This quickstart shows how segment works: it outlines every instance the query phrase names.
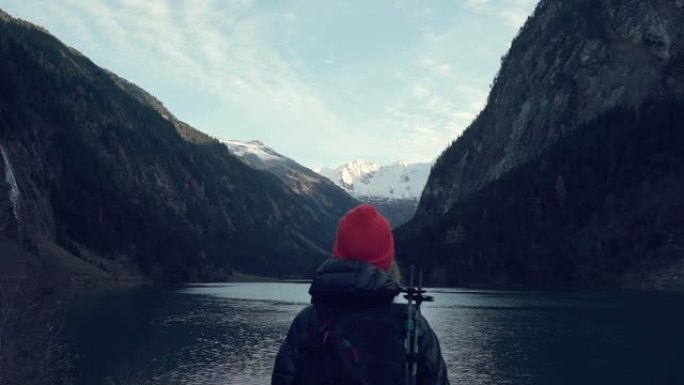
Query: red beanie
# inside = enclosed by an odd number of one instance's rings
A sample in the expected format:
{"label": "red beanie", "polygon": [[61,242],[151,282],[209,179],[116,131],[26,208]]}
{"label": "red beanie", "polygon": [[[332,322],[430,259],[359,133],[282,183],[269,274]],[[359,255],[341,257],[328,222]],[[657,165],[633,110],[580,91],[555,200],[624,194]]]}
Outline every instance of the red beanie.
{"label": "red beanie", "polygon": [[391,228],[386,218],[370,205],[360,205],[351,210],[340,219],[332,254],[337,258],[364,261],[372,264],[388,272],[394,256],[394,241]]}

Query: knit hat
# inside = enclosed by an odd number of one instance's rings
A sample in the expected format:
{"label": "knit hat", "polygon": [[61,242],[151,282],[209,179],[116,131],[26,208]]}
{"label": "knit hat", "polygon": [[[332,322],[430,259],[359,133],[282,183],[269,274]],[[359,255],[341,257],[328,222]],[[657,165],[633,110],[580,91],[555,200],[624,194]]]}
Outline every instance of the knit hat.
{"label": "knit hat", "polygon": [[388,272],[394,256],[394,241],[391,228],[386,218],[370,205],[359,205],[345,214],[339,221],[336,238],[333,249],[333,254],[336,258],[364,261],[372,264]]}

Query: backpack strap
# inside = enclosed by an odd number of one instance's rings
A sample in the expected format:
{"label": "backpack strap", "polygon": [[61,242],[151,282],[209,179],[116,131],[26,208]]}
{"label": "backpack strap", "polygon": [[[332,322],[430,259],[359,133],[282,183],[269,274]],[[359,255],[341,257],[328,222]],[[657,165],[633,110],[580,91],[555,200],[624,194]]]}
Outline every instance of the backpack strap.
{"label": "backpack strap", "polygon": [[[326,330],[324,345],[327,344],[328,348],[337,361],[339,362],[345,376],[341,379],[345,385],[365,385],[359,365],[358,355],[353,345],[341,332],[333,330]],[[329,322],[329,326],[333,326],[334,321]]]}
{"label": "backpack strap", "polygon": [[[348,308],[320,306],[314,306],[315,315],[309,322],[306,335],[300,344],[301,359],[300,374],[301,384],[306,385],[338,385],[367,385],[367,381],[378,381],[378,372],[368,372],[369,368],[367,361],[369,352],[363,343],[354,339],[359,337],[355,327],[363,317],[374,317],[375,311],[370,312],[360,308],[360,313]],[[387,308],[379,309],[377,313],[381,320],[376,324],[371,324],[376,327],[384,322],[397,325],[395,330],[399,333],[396,338],[400,341],[387,351],[400,353],[390,353],[389,356],[403,359],[403,363],[397,361],[403,368],[398,372],[393,369],[389,373],[401,373],[386,378],[392,378],[393,383],[404,383],[407,356],[404,347],[405,330],[402,324],[406,321],[407,309],[406,305],[400,304],[390,304]],[[380,383],[390,383],[386,381]]]}
{"label": "backpack strap", "polygon": [[[363,379],[359,363],[358,355],[353,345],[336,326],[342,318],[330,318],[310,328],[305,340],[300,343],[299,347],[302,354],[303,364],[300,378],[303,385],[367,385]],[[331,375],[328,371],[331,362],[341,370],[335,371],[338,375],[333,378],[327,378]]]}

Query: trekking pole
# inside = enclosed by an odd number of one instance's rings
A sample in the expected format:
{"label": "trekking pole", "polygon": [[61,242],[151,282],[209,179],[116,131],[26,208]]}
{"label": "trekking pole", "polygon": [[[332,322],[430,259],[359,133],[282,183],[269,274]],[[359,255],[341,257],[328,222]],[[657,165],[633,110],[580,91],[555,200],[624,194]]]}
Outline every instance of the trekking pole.
{"label": "trekking pole", "polygon": [[423,284],[423,275],[422,270],[419,274],[419,285],[417,289],[414,285],[414,267],[412,264],[410,276],[410,286],[403,290],[406,294],[403,296],[408,300],[407,319],[405,326],[406,332],[405,346],[408,360],[407,371],[407,381],[408,385],[415,385],[417,381],[417,367],[419,356],[419,334],[418,323],[421,317],[420,306],[423,302],[433,301],[433,297],[424,295],[425,291],[422,286]]}
{"label": "trekking pole", "polygon": [[406,377],[407,385],[414,385],[416,380],[412,379],[414,358],[413,355],[413,344],[414,340],[413,336],[415,333],[415,318],[413,315],[413,290],[412,290],[414,282],[414,265],[411,264],[409,286],[404,289],[407,294],[403,296],[408,300],[407,311],[407,319],[405,323],[406,334],[405,339],[405,350],[407,354]]}
{"label": "trekking pole", "polygon": [[411,385],[415,385],[417,380],[417,365],[419,349],[418,342],[418,338],[419,332],[418,323],[420,319],[420,307],[422,300],[422,280],[423,274],[421,270],[418,275],[419,275],[419,281],[417,295],[415,302],[416,303],[413,316],[415,320],[415,330],[413,334],[413,349],[412,354],[414,358],[412,364],[412,370],[411,377],[412,381]]}

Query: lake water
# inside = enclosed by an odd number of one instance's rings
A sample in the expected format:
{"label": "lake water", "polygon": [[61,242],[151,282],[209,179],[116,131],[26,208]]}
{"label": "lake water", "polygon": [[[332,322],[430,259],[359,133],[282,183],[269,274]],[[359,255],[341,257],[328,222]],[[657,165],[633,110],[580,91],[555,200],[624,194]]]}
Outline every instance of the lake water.
{"label": "lake water", "polygon": [[[439,337],[452,384],[684,384],[684,295],[679,293],[623,292],[599,293],[544,293],[432,289],[436,302],[423,305],[423,313]],[[67,322],[67,331],[77,354],[75,368],[78,384],[269,384],[274,358],[293,317],[309,300],[307,283],[236,283],[188,286],[183,288],[141,288],[92,294],[76,300]]]}

